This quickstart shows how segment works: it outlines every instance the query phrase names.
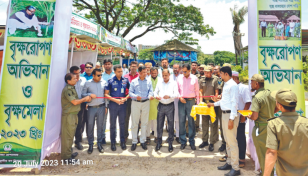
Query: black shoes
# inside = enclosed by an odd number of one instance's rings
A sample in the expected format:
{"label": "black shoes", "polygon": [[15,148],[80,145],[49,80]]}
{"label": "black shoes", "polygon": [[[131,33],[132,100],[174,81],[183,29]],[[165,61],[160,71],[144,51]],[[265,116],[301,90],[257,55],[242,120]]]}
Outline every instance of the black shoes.
{"label": "black shoes", "polygon": [[71,154],[71,158],[73,159],[78,156],[78,153],[76,152]]}
{"label": "black shoes", "polygon": [[101,144],[104,145],[106,144],[106,141],[104,137]]}
{"label": "black shoes", "polygon": [[157,144],[155,150],[156,152],[159,151],[162,146],[161,144]]}
{"label": "black shoes", "polygon": [[219,149],[220,152],[222,152],[226,150],[226,145],[224,144],[223,143]]}
{"label": "black shoes", "polygon": [[241,175],[240,172],[240,170],[237,170],[237,171],[233,169],[231,169],[231,171],[224,175],[227,176],[232,176]]}
{"label": "black shoes", "polygon": [[132,144],[131,149],[131,151],[135,151],[137,146],[137,144]]}
{"label": "black shoes", "polygon": [[214,151],[214,146],[215,145],[211,144],[209,146],[209,151],[212,151],[210,152]]}
{"label": "black shoes", "polygon": [[176,137],[176,142],[179,144],[181,144],[179,137]]}
{"label": "black shoes", "polygon": [[88,152],[88,154],[91,154],[93,151],[93,144],[91,145],[89,145]]}
{"label": "black shoes", "polygon": [[147,150],[147,148],[146,143],[141,143],[142,148],[145,150]]}
{"label": "black shoes", "polygon": [[111,144],[111,149],[112,151],[116,151],[116,144],[114,143]]}
{"label": "black shoes", "polygon": [[183,150],[185,149],[186,145],[187,144],[181,144],[181,145],[180,149]]}
{"label": "black shoes", "polygon": [[169,144],[168,150],[170,153],[173,152],[173,148],[172,144]]}
{"label": "black shoes", "polygon": [[196,149],[195,145],[190,144],[191,150],[196,150]]}
{"label": "black shoes", "polygon": [[208,142],[204,142],[198,146],[200,147],[198,148],[203,148],[209,145]]}
{"label": "black shoes", "polygon": [[101,144],[99,142],[97,145],[98,150],[100,153],[104,153],[104,150]]}
{"label": "black shoes", "polygon": [[75,147],[79,150],[83,150],[83,145],[82,147],[81,143],[77,143],[76,145],[75,143]]}
{"label": "black shoes", "polygon": [[217,166],[218,170],[231,170],[232,168],[232,166],[226,163],[225,165],[218,167]]}
{"label": "black shoes", "polygon": [[121,143],[121,148],[122,150],[126,150],[126,144],[125,143]]}

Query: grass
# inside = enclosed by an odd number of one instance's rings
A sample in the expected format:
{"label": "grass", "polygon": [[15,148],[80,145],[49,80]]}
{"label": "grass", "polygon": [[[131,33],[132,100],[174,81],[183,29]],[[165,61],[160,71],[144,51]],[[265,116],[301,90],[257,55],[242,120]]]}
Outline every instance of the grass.
{"label": "grass", "polygon": [[[259,40],[274,40],[275,32],[274,30],[273,34],[274,36],[273,37],[269,37],[269,33],[267,29],[266,32],[266,37],[262,37],[262,31],[259,27],[258,32],[259,30]],[[301,40],[301,38],[293,37],[288,37],[287,40]]]}
{"label": "grass", "polygon": [[53,36],[53,30],[54,29],[50,28],[48,30],[47,36],[45,36],[46,26],[44,29],[43,27],[41,28],[43,36],[42,37],[38,37],[37,34],[38,33],[32,26],[32,28],[24,30],[18,29],[16,31],[13,35],[9,35],[9,36],[14,37],[21,37],[38,38],[52,38]]}

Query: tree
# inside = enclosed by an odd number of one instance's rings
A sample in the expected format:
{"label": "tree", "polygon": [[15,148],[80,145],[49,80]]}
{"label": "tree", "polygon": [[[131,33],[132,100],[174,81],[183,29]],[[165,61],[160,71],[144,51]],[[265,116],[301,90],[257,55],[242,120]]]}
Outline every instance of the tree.
{"label": "tree", "polygon": [[[125,38],[135,27],[146,27],[145,31],[135,36],[130,39],[131,42],[143,36],[149,32],[154,31],[157,29],[162,29],[166,32],[170,32],[174,34],[174,36],[184,39],[191,39],[191,32],[194,32],[202,36],[209,38],[210,35],[214,35],[215,33],[214,29],[207,24],[204,24],[204,20],[200,9],[191,5],[187,7],[181,4],[176,5],[171,0],[136,0],[134,4],[126,0],[73,0],[73,6],[77,8],[77,12],[85,10],[90,12],[84,15],[86,18],[91,19],[101,25],[109,31],[113,31],[116,35],[120,35]],[[180,0],[176,1],[180,3]]]}
{"label": "tree", "polygon": [[225,63],[234,63],[235,59],[235,54],[231,52],[227,51],[215,51],[214,54],[214,61],[216,65],[223,65]]}
{"label": "tree", "polygon": [[233,9],[231,7],[230,9],[232,16],[233,23],[234,25],[233,34],[234,44],[235,50],[236,64],[238,64],[237,57],[241,55],[241,49],[243,48],[241,40],[242,35],[240,32],[240,25],[244,23],[245,21],[244,17],[247,15],[248,11],[248,7],[246,6],[245,6],[241,8],[237,11],[238,8],[236,4]]}
{"label": "tree", "polygon": [[154,59],[152,49],[141,49],[143,50],[139,51],[139,55],[138,58],[142,60],[153,60]]}

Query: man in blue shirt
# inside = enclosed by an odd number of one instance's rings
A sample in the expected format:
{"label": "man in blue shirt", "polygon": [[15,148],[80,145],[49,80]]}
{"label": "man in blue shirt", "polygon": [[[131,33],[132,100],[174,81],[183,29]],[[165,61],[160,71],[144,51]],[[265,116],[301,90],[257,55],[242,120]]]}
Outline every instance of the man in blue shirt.
{"label": "man in blue shirt", "polygon": [[79,76],[81,77],[85,77],[88,82],[90,80],[93,79],[92,70],[93,72],[93,63],[89,62],[88,61],[85,65],[85,72]]}
{"label": "man in blue shirt", "polygon": [[139,77],[135,79],[131,82],[131,85],[129,91],[129,96],[131,97],[132,101],[131,110],[132,124],[131,128],[132,134],[132,145],[131,149],[133,152],[136,148],[138,141],[137,137],[138,135],[138,129],[139,121],[141,121],[141,134],[140,141],[141,145],[144,150],[147,150],[146,141],[146,137],[147,127],[149,115],[150,103],[149,99],[153,101],[153,90],[151,82],[151,80],[147,79],[146,80],[147,71],[145,66],[140,66],[138,69],[139,73]]}
{"label": "man in blue shirt", "polygon": [[122,150],[126,150],[125,137],[125,123],[127,100],[129,96],[125,94],[126,90],[128,90],[130,86],[129,80],[126,78],[122,77],[123,71],[121,67],[121,65],[116,65],[114,66],[115,76],[108,80],[107,85],[105,88],[105,98],[106,96],[110,100],[109,104],[110,120],[110,131],[111,145],[111,149],[112,151],[116,151],[116,125],[117,117],[119,117],[120,137]]}
{"label": "man in blue shirt", "polygon": [[82,91],[82,97],[91,96],[92,100],[92,101],[88,103],[88,107],[89,106],[87,115],[88,119],[88,141],[89,145],[88,154],[90,154],[93,152],[94,136],[94,130],[95,120],[96,118],[97,130],[97,147],[99,151],[99,152],[103,153],[104,151],[102,145],[103,138],[105,138],[105,136],[102,129],[103,129],[103,124],[107,117],[105,113],[107,108],[106,106],[105,99],[96,97],[104,97],[104,90],[106,86],[106,82],[105,81],[101,79],[102,73],[100,69],[94,69],[93,72],[93,79],[85,83],[84,87]]}

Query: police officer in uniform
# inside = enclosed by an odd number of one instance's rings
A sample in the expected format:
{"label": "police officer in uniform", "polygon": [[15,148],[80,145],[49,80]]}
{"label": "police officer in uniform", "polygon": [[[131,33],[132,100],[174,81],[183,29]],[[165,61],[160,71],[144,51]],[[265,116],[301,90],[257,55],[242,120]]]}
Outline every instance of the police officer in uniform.
{"label": "police officer in uniform", "polygon": [[[201,65],[200,68],[200,73],[204,72],[203,76],[200,77],[199,81],[200,101],[204,100],[205,103],[213,102],[210,97],[201,98],[203,97],[201,96],[218,96],[218,84],[217,77],[213,75],[212,74],[212,67],[203,65]],[[214,123],[210,124],[211,119],[209,115],[202,115],[202,138],[203,142],[199,147],[199,148],[203,148],[209,145],[209,151],[213,151],[214,149],[214,144],[217,142],[218,134],[216,131],[218,131],[218,121],[217,119]],[[208,142],[209,135],[209,127],[211,127],[210,142],[210,146]]]}
{"label": "police officer in uniform", "polygon": [[298,115],[295,110],[297,103],[297,98],[295,93],[290,90],[286,89],[282,89],[277,92],[276,91],[272,93],[276,100],[276,107],[283,113],[278,117],[268,120],[267,133],[267,138],[266,145],[267,149],[266,153],[265,166],[264,176],[269,176],[272,172],[274,166],[276,163],[276,171],[277,175],[290,176],[299,176],[308,175],[308,119],[304,117]]}
{"label": "police officer in uniform", "polygon": [[116,151],[116,134],[115,129],[116,131],[116,125],[117,117],[119,117],[120,137],[122,151],[126,149],[125,138],[125,125],[126,109],[128,96],[129,95],[125,96],[125,92],[129,89],[130,85],[128,78],[126,78],[122,77],[123,73],[123,69],[122,69],[121,65],[115,65],[113,69],[114,69],[115,76],[109,79],[105,88],[105,96],[110,100],[109,104],[110,116],[110,131],[111,145],[111,149],[112,151]]}
{"label": "police officer in uniform", "polygon": [[[251,81],[251,85],[252,91],[256,91],[256,92],[252,99],[252,103],[251,107],[252,115],[248,118],[255,121],[255,125],[252,131],[252,135],[257,154],[261,169],[262,173],[264,173],[265,161],[266,146],[267,130],[267,120],[272,118],[274,117],[274,113],[278,111],[278,109],[276,109],[276,102],[274,98],[270,95],[272,91],[265,89],[264,88],[264,80],[263,76],[259,74],[256,74],[252,76]],[[272,174],[273,176],[273,171]]]}
{"label": "police officer in uniform", "polygon": [[84,102],[88,102],[91,101],[91,97],[87,96],[81,99],[78,99],[78,96],[74,86],[77,82],[78,81],[76,75],[72,74],[73,73],[69,73],[65,75],[65,81],[67,84],[64,88],[61,95],[62,116],[61,123],[61,159],[65,160],[69,163],[73,162],[73,159],[79,154],[76,152],[72,154],[72,150],[71,149],[73,142],[76,129],[78,122],[78,115],[77,115],[80,110],[80,104]]}

